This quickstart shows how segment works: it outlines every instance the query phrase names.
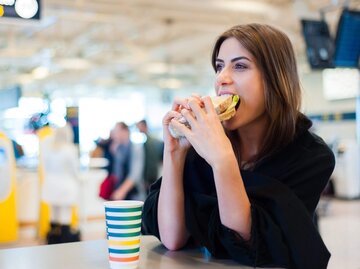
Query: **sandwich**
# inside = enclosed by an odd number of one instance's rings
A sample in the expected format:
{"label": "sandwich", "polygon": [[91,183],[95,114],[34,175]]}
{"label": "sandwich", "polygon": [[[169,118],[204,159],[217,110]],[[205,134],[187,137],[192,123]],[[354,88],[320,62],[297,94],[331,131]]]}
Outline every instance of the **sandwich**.
{"label": "sandwich", "polygon": [[[240,99],[238,95],[233,95],[228,94],[224,95],[211,97],[211,100],[213,104],[220,121],[223,121],[228,120],[234,116],[238,107],[239,102],[240,104]],[[170,122],[169,127],[170,134],[175,138],[179,138],[184,137],[184,136],[180,130],[176,128],[172,122]],[[190,128],[189,124],[184,117],[178,117],[180,118],[175,118],[179,123],[183,124],[187,127]]]}

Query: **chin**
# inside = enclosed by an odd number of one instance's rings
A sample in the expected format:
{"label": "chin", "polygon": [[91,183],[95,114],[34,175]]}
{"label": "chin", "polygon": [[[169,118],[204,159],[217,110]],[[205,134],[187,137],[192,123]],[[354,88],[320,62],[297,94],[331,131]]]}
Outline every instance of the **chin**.
{"label": "chin", "polygon": [[223,127],[227,130],[230,131],[236,130],[239,126],[239,124],[236,124],[236,119],[234,118],[236,117],[232,118],[228,120],[222,122]]}

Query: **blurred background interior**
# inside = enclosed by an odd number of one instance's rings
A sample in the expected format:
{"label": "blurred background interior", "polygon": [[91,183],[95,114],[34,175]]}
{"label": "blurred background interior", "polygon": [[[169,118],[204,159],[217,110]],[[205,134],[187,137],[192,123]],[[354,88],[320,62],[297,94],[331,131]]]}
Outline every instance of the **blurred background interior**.
{"label": "blurred background interior", "polygon": [[[295,48],[304,95],[302,109],[314,122],[313,131],[323,137],[333,150],[337,159],[336,169],[318,207],[319,229],[332,255],[328,268],[360,268],[357,256],[360,250],[360,157],[360,97],[359,55],[360,51],[360,0],[320,0],[221,0],[130,0],[0,0],[0,132],[0,227],[0,248],[45,244],[43,225],[47,213],[41,200],[41,186],[42,174],[40,152],[42,137],[40,130],[46,127],[61,127],[68,123],[72,128],[80,162],[80,195],[74,222],[80,228],[82,240],[105,238],[102,200],[98,196],[99,185],[106,175],[106,160],[95,152],[96,141],[107,139],[116,122],[122,121],[129,125],[132,142],[143,143],[146,138],[136,126],[137,121],[145,119],[153,136],[161,139],[161,120],[175,96],[185,96],[195,93],[212,96],[214,75],[210,62],[211,49],[217,35],[235,24],[257,22],[270,24],[284,31],[290,38]],[[15,162],[8,156],[14,150]],[[7,148],[10,140],[13,149]],[[14,235],[5,236],[7,232]]]}

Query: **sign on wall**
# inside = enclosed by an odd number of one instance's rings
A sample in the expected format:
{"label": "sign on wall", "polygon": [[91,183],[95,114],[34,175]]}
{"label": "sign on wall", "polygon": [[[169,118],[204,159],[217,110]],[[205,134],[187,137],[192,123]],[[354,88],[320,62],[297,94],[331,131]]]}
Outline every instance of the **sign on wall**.
{"label": "sign on wall", "polygon": [[15,18],[24,19],[39,20],[40,18],[41,4],[41,0],[0,0],[0,20],[2,16],[3,17]]}
{"label": "sign on wall", "polygon": [[355,68],[337,68],[333,69],[327,69],[323,70],[323,90],[325,99],[330,100],[338,100],[343,99],[356,98],[360,93],[360,71]]}

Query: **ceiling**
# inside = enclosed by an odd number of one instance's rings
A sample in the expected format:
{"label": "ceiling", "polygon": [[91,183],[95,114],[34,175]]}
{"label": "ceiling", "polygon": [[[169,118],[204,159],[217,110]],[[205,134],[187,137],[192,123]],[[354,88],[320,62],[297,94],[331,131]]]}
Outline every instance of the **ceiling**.
{"label": "ceiling", "polygon": [[171,0],[42,0],[42,18],[40,22],[0,18],[0,88],[20,83],[26,96],[54,95],[67,96],[110,94],[115,94],[125,89],[146,89],[150,88],[171,89],[190,89],[194,91],[211,87],[213,78],[210,62],[211,49],[215,38],[226,29],[236,24],[255,22],[268,23],[285,31],[293,42],[297,54],[301,72],[305,72],[309,69],[306,61],[304,45],[299,20],[304,17],[320,19],[320,10],[326,10],[325,16],[332,32],[335,32],[341,8],[345,4],[353,8],[360,9],[360,0],[347,1],[321,0],[313,1],[307,0]]}

